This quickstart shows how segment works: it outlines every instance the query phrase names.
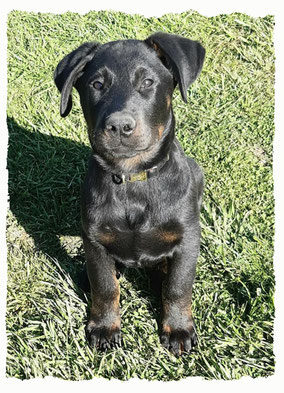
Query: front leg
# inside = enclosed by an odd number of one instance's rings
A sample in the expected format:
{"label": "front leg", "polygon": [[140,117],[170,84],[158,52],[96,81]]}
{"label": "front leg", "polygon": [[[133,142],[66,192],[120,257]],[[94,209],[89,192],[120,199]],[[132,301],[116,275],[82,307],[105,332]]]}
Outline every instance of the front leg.
{"label": "front leg", "polygon": [[197,342],[197,336],[194,322],[191,311],[191,305],[192,287],[195,275],[196,263],[199,251],[199,236],[197,235],[194,240],[189,238],[187,245],[183,244],[178,252],[171,258],[167,258],[167,272],[166,277],[163,283],[162,292],[163,311],[162,318],[162,324],[161,341],[162,345],[168,349],[178,357],[183,352],[190,352],[192,348]]}
{"label": "front leg", "polygon": [[84,234],[83,239],[87,263],[87,271],[91,289],[91,295],[92,303],[89,320],[86,326],[86,333],[90,346],[99,349],[104,350],[120,344],[120,320],[119,299],[120,295],[119,284],[116,275],[115,261],[108,255],[102,245],[95,242],[91,242]]}

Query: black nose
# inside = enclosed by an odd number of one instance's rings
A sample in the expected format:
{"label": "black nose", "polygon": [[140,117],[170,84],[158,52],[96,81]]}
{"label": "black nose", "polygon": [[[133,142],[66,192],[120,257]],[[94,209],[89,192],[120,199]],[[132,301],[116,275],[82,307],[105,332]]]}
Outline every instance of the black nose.
{"label": "black nose", "polygon": [[130,114],[121,112],[116,112],[107,117],[106,121],[105,122],[105,128],[107,131],[120,132],[127,136],[132,134],[136,126],[136,122],[135,120]]}

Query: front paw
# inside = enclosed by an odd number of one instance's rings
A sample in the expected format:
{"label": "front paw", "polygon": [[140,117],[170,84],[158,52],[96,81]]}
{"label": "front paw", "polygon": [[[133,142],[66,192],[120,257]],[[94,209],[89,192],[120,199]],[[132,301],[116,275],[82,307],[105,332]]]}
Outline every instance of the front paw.
{"label": "front paw", "polygon": [[120,329],[119,324],[115,323],[110,326],[99,326],[91,319],[87,324],[85,329],[88,342],[91,348],[94,348],[98,350],[105,351],[112,348],[120,346],[121,342],[121,333]]}
{"label": "front paw", "polygon": [[197,343],[197,335],[194,323],[192,323],[189,327],[185,328],[173,328],[169,325],[164,324],[160,337],[161,343],[167,349],[176,356],[179,356],[184,353],[190,353],[192,349]]}

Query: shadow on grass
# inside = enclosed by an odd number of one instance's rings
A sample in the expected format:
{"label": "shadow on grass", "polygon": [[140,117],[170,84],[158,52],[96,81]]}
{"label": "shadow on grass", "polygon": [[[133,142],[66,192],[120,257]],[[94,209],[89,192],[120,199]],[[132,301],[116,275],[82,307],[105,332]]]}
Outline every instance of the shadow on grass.
{"label": "shadow on grass", "polygon": [[[89,292],[89,286],[85,266],[84,250],[80,241],[78,247],[70,240],[71,256],[60,240],[60,236],[80,236],[81,232],[80,221],[80,201],[81,185],[85,176],[87,163],[91,150],[86,145],[64,138],[47,135],[37,132],[32,132],[20,127],[13,119],[8,118],[9,139],[8,160],[10,208],[19,223],[34,240],[37,249],[58,261],[63,269],[68,272],[76,286],[84,292]],[[158,306],[151,291],[148,277],[143,271],[139,272],[135,269],[122,269],[123,274],[133,285],[135,289],[139,289],[142,296],[149,298],[153,311]]]}
{"label": "shadow on grass", "polygon": [[82,247],[78,247],[76,256],[70,257],[60,241],[60,236],[80,236],[80,189],[83,179],[90,150],[87,146],[72,141],[65,138],[56,137],[36,132],[30,132],[21,127],[12,119],[8,118],[9,139],[8,160],[10,208],[20,224],[34,240],[36,247],[50,257],[58,260],[63,269],[69,273],[76,285],[84,290],[86,286],[84,271],[84,257]]}

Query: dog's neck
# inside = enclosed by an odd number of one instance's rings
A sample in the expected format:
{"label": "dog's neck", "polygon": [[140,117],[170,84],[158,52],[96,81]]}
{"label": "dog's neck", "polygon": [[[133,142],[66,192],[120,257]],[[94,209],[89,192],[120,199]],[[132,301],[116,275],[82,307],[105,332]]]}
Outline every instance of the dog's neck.
{"label": "dog's neck", "polygon": [[143,181],[147,181],[150,178],[158,175],[160,170],[161,170],[168,161],[170,157],[168,153],[167,155],[163,160],[159,162],[159,164],[148,169],[143,170],[139,172],[129,173],[112,174],[112,178],[114,182],[114,183],[119,184],[129,182]]}

